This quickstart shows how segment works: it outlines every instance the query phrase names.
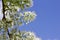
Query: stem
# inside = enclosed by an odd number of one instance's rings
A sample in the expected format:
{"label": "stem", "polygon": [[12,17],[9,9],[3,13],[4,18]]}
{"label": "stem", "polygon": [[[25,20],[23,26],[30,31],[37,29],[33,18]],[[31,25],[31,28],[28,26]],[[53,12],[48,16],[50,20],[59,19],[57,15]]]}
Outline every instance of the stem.
{"label": "stem", "polygon": [[3,18],[1,19],[6,19],[5,16],[5,7],[4,9],[5,4],[4,6],[4,1],[2,0],[2,6]]}
{"label": "stem", "polygon": [[9,38],[9,40],[12,40],[12,34],[9,33],[9,30],[7,30]]}

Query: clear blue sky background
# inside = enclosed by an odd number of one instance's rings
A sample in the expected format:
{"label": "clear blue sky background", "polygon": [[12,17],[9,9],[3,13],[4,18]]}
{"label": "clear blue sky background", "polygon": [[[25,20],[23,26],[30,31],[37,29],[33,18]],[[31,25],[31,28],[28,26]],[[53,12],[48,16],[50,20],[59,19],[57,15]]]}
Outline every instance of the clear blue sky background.
{"label": "clear blue sky background", "polygon": [[24,26],[19,28],[22,30],[32,31],[36,33],[36,35],[40,37],[44,40],[48,40],[48,39],[52,40],[56,39],[54,40],[60,40],[60,0],[33,0],[34,2],[34,6],[30,9],[28,10],[30,10],[34,11],[32,10],[36,11],[37,15],[36,19],[34,21],[27,25],[22,25]]}

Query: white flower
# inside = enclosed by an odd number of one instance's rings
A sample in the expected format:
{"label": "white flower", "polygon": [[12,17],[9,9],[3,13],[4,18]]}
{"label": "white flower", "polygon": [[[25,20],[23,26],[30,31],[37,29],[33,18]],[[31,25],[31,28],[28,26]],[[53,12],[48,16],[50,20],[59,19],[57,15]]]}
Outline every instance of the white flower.
{"label": "white flower", "polygon": [[16,8],[18,12],[20,9],[18,6],[14,6],[15,8],[15,10]]}
{"label": "white flower", "polygon": [[30,7],[34,6],[33,5],[33,1],[32,0],[28,0],[29,3],[26,3],[26,5],[28,5]]}
{"label": "white flower", "polygon": [[27,24],[33,21],[36,17],[37,16],[35,12],[27,11],[28,12],[24,12],[24,20],[26,23]]}
{"label": "white flower", "polygon": [[11,20],[10,15],[11,12],[8,10],[5,12],[5,17],[9,22]]}
{"label": "white flower", "polygon": [[34,40],[42,40],[42,39],[37,37],[33,32],[25,32],[23,35],[22,33],[23,37],[22,35],[23,39],[25,38],[27,40],[29,39]]}
{"label": "white flower", "polygon": [[34,40],[43,40],[40,38],[34,38]]}

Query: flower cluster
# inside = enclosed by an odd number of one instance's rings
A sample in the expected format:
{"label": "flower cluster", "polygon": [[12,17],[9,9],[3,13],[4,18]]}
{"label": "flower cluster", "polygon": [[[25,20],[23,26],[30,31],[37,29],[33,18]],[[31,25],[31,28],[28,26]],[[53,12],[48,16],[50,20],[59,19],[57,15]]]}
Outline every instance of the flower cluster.
{"label": "flower cluster", "polygon": [[14,38],[17,40],[42,40],[42,39],[37,37],[33,32],[29,32],[23,31],[22,32],[18,33],[20,32],[14,33],[12,40],[13,39],[14,40]]}
{"label": "flower cluster", "polygon": [[28,24],[29,23],[33,21],[36,17],[36,16],[35,12],[27,11],[23,13],[11,12],[8,10],[5,12],[5,17],[6,19],[4,23],[1,19],[0,26],[5,26],[7,24],[8,27],[11,27],[15,25],[22,25],[24,23]]}

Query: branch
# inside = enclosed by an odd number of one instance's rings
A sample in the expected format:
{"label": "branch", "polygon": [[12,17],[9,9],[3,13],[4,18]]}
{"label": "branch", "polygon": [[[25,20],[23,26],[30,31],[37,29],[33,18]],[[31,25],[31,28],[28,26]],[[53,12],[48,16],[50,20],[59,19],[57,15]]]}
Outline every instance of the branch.
{"label": "branch", "polygon": [[4,1],[2,0],[2,6],[3,16],[2,20],[5,19],[6,21],[5,14],[5,10],[4,5]]}

